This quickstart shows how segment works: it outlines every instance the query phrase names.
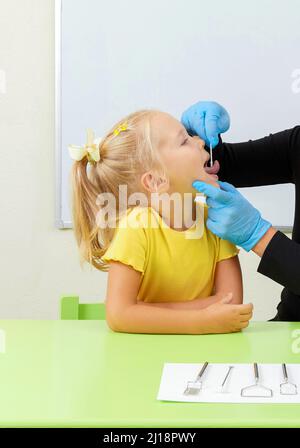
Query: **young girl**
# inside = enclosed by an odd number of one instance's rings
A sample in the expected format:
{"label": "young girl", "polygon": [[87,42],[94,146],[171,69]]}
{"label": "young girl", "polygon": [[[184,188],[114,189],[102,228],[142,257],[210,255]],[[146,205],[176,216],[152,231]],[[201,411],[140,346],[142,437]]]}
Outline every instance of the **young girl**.
{"label": "young girl", "polygon": [[[216,175],[209,175],[205,169],[210,156],[204,148],[204,141],[197,137],[190,137],[181,123],[168,114],[157,110],[142,110],[131,114],[121,121],[100,140],[94,140],[90,134],[86,147],[69,146],[70,155],[75,161],[72,168],[73,212],[74,231],[80,252],[81,262],[86,261],[100,270],[108,272],[106,303],[106,319],[110,328],[118,332],[141,333],[194,334],[235,332],[247,327],[252,315],[252,304],[242,305],[243,297],[242,279],[238,256],[239,250],[229,242],[218,238],[206,228],[207,206],[193,201],[199,194],[191,185],[197,179],[219,186]],[[127,198],[121,197],[120,188],[126,188]],[[104,222],[104,217],[112,211],[109,219]],[[175,207],[181,201],[183,208]]]}

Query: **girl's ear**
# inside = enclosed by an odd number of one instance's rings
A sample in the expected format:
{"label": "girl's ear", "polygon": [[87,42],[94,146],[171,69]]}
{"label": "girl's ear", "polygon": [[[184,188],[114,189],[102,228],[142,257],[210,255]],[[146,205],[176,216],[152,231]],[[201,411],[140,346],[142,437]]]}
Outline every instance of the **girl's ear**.
{"label": "girl's ear", "polygon": [[158,181],[158,185],[159,189],[163,190],[168,191],[169,185],[169,181],[164,177],[159,177]]}
{"label": "girl's ear", "polygon": [[153,175],[150,170],[149,172],[144,173],[141,178],[141,184],[145,190],[151,192],[155,191],[155,180]]}
{"label": "girl's ear", "polygon": [[168,184],[167,178],[159,176],[154,173],[150,171],[149,171],[145,173],[144,173],[141,178],[141,183],[144,188],[151,193],[154,192],[158,192],[161,188],[165,189],[165,188]]}

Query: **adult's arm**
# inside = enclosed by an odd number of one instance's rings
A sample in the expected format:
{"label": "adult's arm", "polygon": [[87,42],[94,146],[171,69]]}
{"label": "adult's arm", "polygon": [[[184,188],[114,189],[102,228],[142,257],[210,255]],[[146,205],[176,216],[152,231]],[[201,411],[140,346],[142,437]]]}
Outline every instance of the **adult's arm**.
{"label": "adult's arm", "polygon": [[236,187],[245,187],[269,185],[285,183],[295,183],[296,170],[295,163],[295,157],[298,152],[298,164],[300,160],[300,126],[299,126],[280,132],[275,133],[256,140],[251,140],[240,143],[223,143],[220,136],[218,145],[213,150],[214,159],[217,159],[220,163],[220,170],[218,174],[220,179],[233,184]]}
{"label": "adult's arm", "polygon": [[280,231],[275,232],[262,252],[262,257],[257,271],[286,287],[296,295],[300,295],[300,172],[300,125],[290,129],[272,134],[263,138],[240,143],[222,143],[221,137],[218,145],[214,149],[214,159],[218,160],[220,164],[219,179],[230,183],[237,187],[247,187],[291,183],[295,184],[296,192],[296,198],[295,217],[292,240]]}

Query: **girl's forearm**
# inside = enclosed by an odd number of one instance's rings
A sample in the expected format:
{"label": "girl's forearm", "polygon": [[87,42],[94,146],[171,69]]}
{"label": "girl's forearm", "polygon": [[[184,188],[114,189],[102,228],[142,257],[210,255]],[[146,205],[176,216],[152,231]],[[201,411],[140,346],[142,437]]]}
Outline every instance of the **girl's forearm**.
{"label": "girl's forearm", "polygon": [[161,307],[170,309],[187,310],[198,310],[203,309],[214,303],[218,302],[220,300],[220,296],[216,295],[212,295],[207,297],[199,298],[189,301],[175,302],[145,302],[141,301],[137,302],[138,305],[142,305],[154,307]]}
{"label": "girl's forearm", "polygon": [[119,319],[114,319],[114,325],[108,324],[115,332],[136,333],[165,334],[204,334],[210,332],[210,324],[209,319],[204,311],[192,309],[169,309],[165,307],[148,306],[143,304],[135,304],[124,308]]}

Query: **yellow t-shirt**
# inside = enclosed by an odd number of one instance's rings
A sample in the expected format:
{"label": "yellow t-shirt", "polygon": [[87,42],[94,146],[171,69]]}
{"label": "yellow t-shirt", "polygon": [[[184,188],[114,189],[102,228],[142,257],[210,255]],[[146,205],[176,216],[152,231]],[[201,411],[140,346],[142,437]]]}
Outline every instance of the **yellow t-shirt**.
{"label": "yellow t-shirt", "polygon": [[128,209],[125,214],[121,217],[110,245],[102,257],[103,261],[108,262],[114,260],[127,264],[142,273],[142,277],[137,300],[147,302],[188,301],[200,297],[206,297],[212,294],[214,283],[214,276],[217,262],[237,255],[240,251],[235,245],[214,235],[206,226],[207,210],[207,205],[198,205],[202,219],[198,219],[188,230],[180,231],[169,227],[156,210],[151,207],[144,207],[138,206]]}

